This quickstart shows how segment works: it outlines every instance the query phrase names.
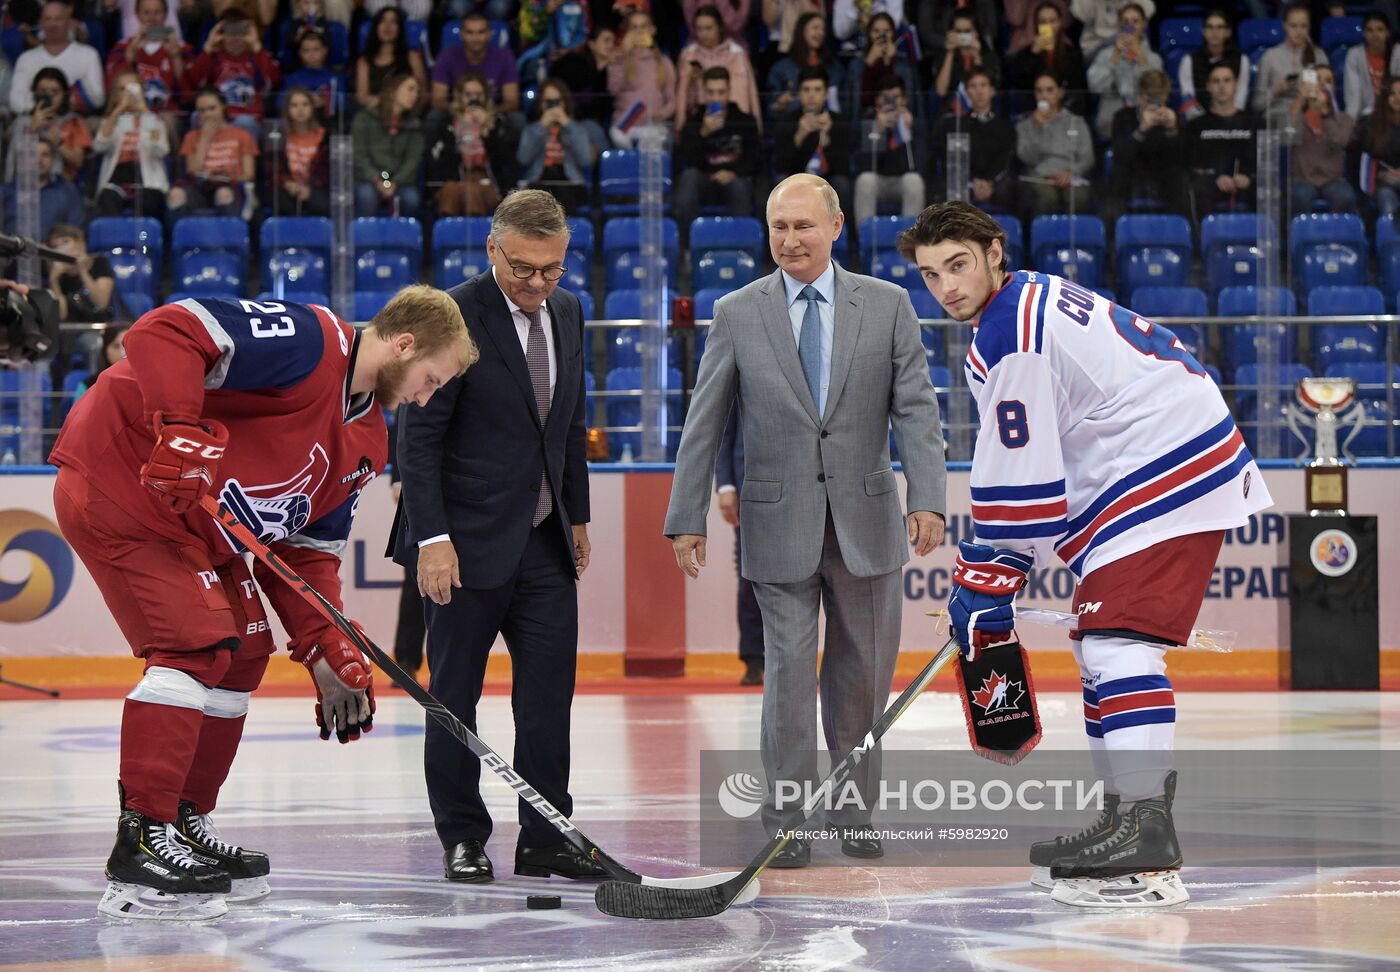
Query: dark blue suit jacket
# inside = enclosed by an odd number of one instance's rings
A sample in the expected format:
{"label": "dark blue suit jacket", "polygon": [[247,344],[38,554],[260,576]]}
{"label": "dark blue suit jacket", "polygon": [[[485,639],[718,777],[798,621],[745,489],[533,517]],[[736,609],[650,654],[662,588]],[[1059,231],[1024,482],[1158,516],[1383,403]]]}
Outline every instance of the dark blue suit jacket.
{"label": "dark blue suit jacket", "polygon": [[573,564],[572,525],[588,523],[590,516],[586,458],[585,393],[582,350],[583,322],[579,299],[560,288],[545,302],[552,320],[557,377],[547,423],[541,429],[526,358],[503,294],[489,270],[448,292],[457,300],[481,358],[463,375],[436,392],[425,407],[404,406],[399,413],[397,457],[403,487],[389,552],[396,562],[415,571],[419,541],[447,533],[456,547],[462,584],[470,589],[490,589],[507,583],[518,565],[531,529],[543,467],[564,527],[558,539],[561,552]]}

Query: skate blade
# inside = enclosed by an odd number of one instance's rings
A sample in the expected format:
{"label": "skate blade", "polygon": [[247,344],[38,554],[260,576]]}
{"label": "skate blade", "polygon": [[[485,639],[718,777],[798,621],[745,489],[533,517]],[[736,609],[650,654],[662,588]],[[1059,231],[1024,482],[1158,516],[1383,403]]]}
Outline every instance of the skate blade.
{"label": "skate blade", "polygon": [[171,894],[141,885],[110,882],[97,908],[99,916],[119,920],[159,920],[183,922],[209,921],[225,915],[228,909],[222,894]]}
{"label": "skate blade", "polygon": [[269,894],[271,889],[266,876],[261,876],[244,879],[233,879],[230,892],[224,896],[226,901],[230,904],[243,904],[257,900]]}
{"label": "skate blade", "polygon": [[1076,907],[1095,909],[1136,908],[1163,908],[1185,904],[1189,899],[1189,894],[1177,871],[1161,871],[1131,875],[1110,879],[1062,879],[1055,882],[1051,895],[1053,901]]}
{"label": "skate blade", "polygon": [[1056,885],[1050,874],[1050,866],[1034,866],[1030,880],[1030,884],[1034,890],[1045,893],[1051,893]]}

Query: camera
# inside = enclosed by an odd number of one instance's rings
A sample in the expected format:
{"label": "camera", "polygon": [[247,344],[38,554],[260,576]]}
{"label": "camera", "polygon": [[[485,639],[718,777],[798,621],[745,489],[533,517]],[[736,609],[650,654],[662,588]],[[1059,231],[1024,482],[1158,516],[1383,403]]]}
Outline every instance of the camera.
{"label": "camera", "polygon": [[974,33],[969,31],[962,31],[957,33],[956,38],[959,45],[963,47],[973,46],[975,37]]}
{"label": "camera", "polygon": [[239,21],[226,23],[223,32],[226,36],[246,36],[249,31],[249,24],[245,21]]}
{"label": "camera", "polygon": [[37,96],[35,100],[35,107],[47,109],[53,106],[53,100],[51,96],[45,94]]}
{"label": "camera", "polygon": [[0,305],[0,344],[11,361],[38,361],[50,358],[56,353],[59,333],[58,322],[58,305],[56,299],[44,289],[32,289],[27,300],[16,291],[6,289]]}
{"label": "camera", "polygon": [[1316,70],[1312,68],[1306,68],[1301,73],[1300,78],[1301,84],[1312,85],[1318,84],[1318,75]]}
{"label": "camera", "polygon": [[171,35],[171,29],[165,25],[159,25],[146,28],[145,35],[152,40],[165,40]]}

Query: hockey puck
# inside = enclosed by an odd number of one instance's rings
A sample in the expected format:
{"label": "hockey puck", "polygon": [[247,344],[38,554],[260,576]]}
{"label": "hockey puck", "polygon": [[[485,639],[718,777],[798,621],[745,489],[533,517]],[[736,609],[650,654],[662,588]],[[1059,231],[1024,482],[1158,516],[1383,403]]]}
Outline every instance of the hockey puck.
{"label": "hockey puck", "polygon": [[544,910],[557,909],[561,907],[561,898],[557,895],[529,895],[527,898],[527,909],[532,910]]}

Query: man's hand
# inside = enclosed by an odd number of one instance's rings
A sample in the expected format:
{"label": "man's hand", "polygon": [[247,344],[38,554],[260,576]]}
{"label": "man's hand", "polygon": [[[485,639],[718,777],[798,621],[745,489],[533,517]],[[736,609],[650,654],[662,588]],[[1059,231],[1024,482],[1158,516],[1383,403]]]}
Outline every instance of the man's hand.
{"label": "man's hand", "polygon": [[316,718],[322,740],[328,740],[333,731],[342,744],[359,739],[360,732],[371,732],[375,707],[372,686],[372,668],[359,649],[345,640],[336,632],[327,630],[314,644],[293,640],[291,656],[310,671],[317,691]]}
{"label": "man's hand", "polygon": [[734,527],[738,527],[740,523],[740,504],[738,491],[728,490],[719,494],[718,499],[718,508],[726,523]]}
{"label": "man's hand", "polygon": [[725,169],[721,169],[711,174],[711,180],[721,185],[727,186],[733,182],[736,177],[735,172]]}
{"label": "man's hand", "polygon": [[140,470],[140,479],[143,485],[157,493],[175,513],[182,514],[192,508],[211,488],[217,476],[218,463],[225,453],[229,440],[227,428],[222,423],[212,419],[202,420],[200,424],[165,423],[162,412],[156,412],[153,423],[157,440],[150,457]]}
{"label": "man's hand", "polygon": [[1219,191],[1227,193],[1235,191],[1235,179],[1231,176],[1226,174],[1222,174],[1216,177],[1215,183]]}
{"label": "man's hand", "polygon": [[591,552],[591,543],[588,536],[586,523],[571,526],[573,536],[574,548],[574,557],[576,568],[576,577],[581,578],[589,564]]}
{"label": "man's hand", "polygon": [[420,595],[428,597],[436,604],[445,605],[450,601],[452,588],[461,588],[458,559],[452,541],[446,540],[427,544],[419,549],[417,579]]}
{"label": "man's hand", "polygon": [[685,574],[692,578],[698,578],[701,569],[706,563],[706,537],[697,535],[678,535],[672,539],[672,543],[678,565]]}
{"label": "man's hand", "polygon": [[1014,596],[1024,585],[1033,561],[1029,555],[960,540],[948,607],[951,627],[965,657],[972,662],[981,649],[1007,640],[1014,628]]}
{"label": "man's hand", "polygon": [[907,517],[908,536],[910,544],[914,547],[916,556],[925,556],[940,544],[944,534],[945,519],[938,514],[928,511],[913,511]]}

